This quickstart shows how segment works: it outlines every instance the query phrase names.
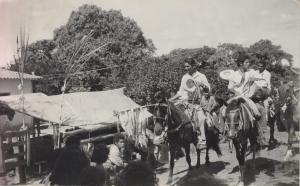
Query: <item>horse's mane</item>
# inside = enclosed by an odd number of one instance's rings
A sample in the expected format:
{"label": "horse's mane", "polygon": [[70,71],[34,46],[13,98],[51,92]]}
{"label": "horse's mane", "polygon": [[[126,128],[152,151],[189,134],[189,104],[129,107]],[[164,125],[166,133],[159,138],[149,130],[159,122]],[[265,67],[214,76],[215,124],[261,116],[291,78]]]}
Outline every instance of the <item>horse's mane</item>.
{"label": "horse's mane", "polygon": [[233,110],[239,109],[240,111],[243,122],[243,128],[246,129],[250,127],[252,122],[251,117],[252,114],[250,110],[251,110],[247,104],[245,104],[245,100],[241,98],[237,98],[239,99],[233,99],[227,106],[227,110],[226,108],[227,113]]}

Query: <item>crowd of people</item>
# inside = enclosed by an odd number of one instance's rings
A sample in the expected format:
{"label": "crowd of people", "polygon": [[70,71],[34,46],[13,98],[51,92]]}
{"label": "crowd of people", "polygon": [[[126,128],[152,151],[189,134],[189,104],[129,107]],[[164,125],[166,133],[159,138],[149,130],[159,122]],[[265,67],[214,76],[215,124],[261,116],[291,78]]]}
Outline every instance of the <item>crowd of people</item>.
{"label": "crowd of people", "polygon": [[[199,147],[205,143],[205,137],[204,122],[208,125],[213,125],[216,121],[216,106],[224,119],[226,114],[226,104],[238,99],[243,99],[247,105],[254,124],[258,129],[258,145],[264,145],[265,141],[264,135],[260,127],[269,124],[270,130],[269,145],[278,143],[274,136],[274,124],[277,117],[282,117],[282,111],[289,102],[298,102],[296,92],[293,82],[285,82],[276,90],[271,84],[271,73],[266,70],[266,63],[262,60],[258,65],[258,69],[255,70],[250,67],[250,57],[244,52],[240,52],[235,59],[238,69],[227,74],[220,74],[221,78],[228,80],[228,90],[230,94],[229,100],[226,100],[225,106],[222,111],[218,106],[218,102],[210,96],[211,90],[211,86],[205,75],[201,73],[197,70],[197,63],[194,59],[190,58],[183,64],[187,72],[182,78],[181,84],[179,90],[169,101],[174,102],[177,107],[184,105],[183,110],[191,119],[195,132],[197,130]],[[125,137],[121,134],[117,134],[114,138],[114,143],[108,147],[104,144],[97,144],[93,148],[85,150],[80,146],[80,140],[77,136],[72,136],[67,139],[65,147],[56,155],[54,167],[51,168],[51,174],[49,178],[50,183],[54,185],[112,185],[133,186],[138,185],[153,186],[158,184],[154,168],[142,161],[125,161]],[[275,103],[279,104],[277,108]]]}
{"label": "crowd of people", "polygon": [[135,160],[127,162],[124,157],[124,150],[125,136],[121,134],[117,134],[114,138],[114,143],[109,147],[105,144],[100,143],[91,148],[84,149],[80,144],[80,138],[77,136],[71,136],[67,138],[65,146],[56,157],[56,161],[47,181],[44,182],[49,185],[79,185],[90,186],[88,185],[99,186],[113,185],[124,186],[137,186],[142,185],[149,186],[153,186],[157,185],[157,178],[154,169],[148,164],[140,160]]}
{"label": "crowd of people", "polygon": [[[278,143],[274,136],[274,122],[279,120],[285,122],[283,118],[286,106],[292,101],[294,106],[298,102],[297,93],[300,89],[295,89],[295,81],[285,81],[278,87],[274,87],[271,83],[271,73],[266,69],[267,65],[266,61],[262,57],[254,70],[252,64],[254,64],[250,56],[244,51],[239,51],[234,55],[237,70],[225,70],[220,73],[221,78],[228,81],[229,100],[222,100],[222,104],[212,96],[211,86],[205,75],[198,71],[199,68],[197,63],[194,58],[189,58],[185,61],[184,66],[186,73],[182,78],[179,90],[169,101],[174,102],[178,108],[184,108],[183,111],[190,117],[195,129],[198,133],[199,145],[204,144],[205,140],[204,124],[213,125],[226,117],[226,106],[234,100],[243,99],[249,109],[249,113],[253,123],[257,129],[258,146],[267,145],[267,142],[262,127],[269,126],[270,130],[269,147]],[[217,109],[222,112],[222,116],[216,116],[216,111]],[[224,105],[225,106],[220,109],[220,105]],[[182,107],[181,105],[186,105]]]}

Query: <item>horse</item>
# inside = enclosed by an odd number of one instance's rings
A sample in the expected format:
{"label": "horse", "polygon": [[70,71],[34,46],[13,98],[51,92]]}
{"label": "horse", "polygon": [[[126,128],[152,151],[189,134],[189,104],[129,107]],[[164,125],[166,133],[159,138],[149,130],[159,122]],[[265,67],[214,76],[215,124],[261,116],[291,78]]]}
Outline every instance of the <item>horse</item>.
{"label": "horse", "polygon": [[[197,159],[196,168],[200,167],[200,150],[201,149],[197,148],[198,140],[196,132],[193,128],[193,126],[190,118],[182,112],[176,108],[173,103],[164,99],[164,101],[158,103],[154,108],[152,112],[154,116],[155,121],[154,128],[154,135],[159,136],[166,135],[170,151],[170,166],[169,175],[167,183],[168,184],[172,183],[174,164],[175,154],[178,148],[183,147],[185,151],[186,161],[188,165],[190,170],[193,168],[191,164],[190,151],[190,144],[192,143],[196,148],[197,155]],[[207,149],[212,148],[216,151],[218,155],[222,155],[218,144],[219,140],[218,133],[213,129],[208,129],[206,126],[206,141]]]}
{"label": "horse", "polygon": [[276,109],[275,119],[277,123],[279,130],[283,131],[285,130],[288,134],[288,139],[287,141],[288,147],[284,160],[285,161],[291,157],[292,155],[293,157],[292,144],[297,141],[300,140],[296,138],[295,131],[299,131],[299,122],[300,118],[299,111],[299,90],[296,91],[290,87],[286,85],[282,85],[280,88],[281,91],[278,92],[278,99],[275,100],[275,111]]}
{"label": "horse", "polygon": [[245,102],[246,101],[241,98],[237,99],[233,99],[227,106],[225,116],[225,123],[229,131],[227,135],[232,141],[236,153],[236,157],[238,161],[240,171],[239,186],[244,186],[245,161],[245,157],[248,143],[248,138],[250,142],[250,146],[252,150],[253,154],[252,158],[253,168],[255,168],[255,153],[257,145],[257,128],[254,123],[251,122],[251,116],[249,113],[249,109]]}

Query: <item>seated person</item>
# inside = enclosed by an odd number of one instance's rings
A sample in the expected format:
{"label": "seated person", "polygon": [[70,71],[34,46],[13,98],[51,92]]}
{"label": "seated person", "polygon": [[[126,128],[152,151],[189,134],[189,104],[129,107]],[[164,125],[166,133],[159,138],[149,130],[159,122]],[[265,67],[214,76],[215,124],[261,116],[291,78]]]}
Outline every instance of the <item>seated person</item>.
{"label": "seated person", "polygon": [[104,168],[110,170],[114,170],[114,171],[122,169],[125,165],[124,160],[125,142],[125,136],[121,134],[116,134],[118,135],[115,135],[113,140],[114,142],[110,147],[108,156],[108,160],[103,164]]}

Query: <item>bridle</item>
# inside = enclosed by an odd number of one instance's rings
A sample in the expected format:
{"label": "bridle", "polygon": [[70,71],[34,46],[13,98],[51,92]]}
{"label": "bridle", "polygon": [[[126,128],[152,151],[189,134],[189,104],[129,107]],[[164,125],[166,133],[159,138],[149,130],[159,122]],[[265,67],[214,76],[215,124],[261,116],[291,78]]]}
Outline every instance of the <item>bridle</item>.
{"label": "bridle", "polygon": [[231,134],[228,134],[228,138],[235,138],[237,135],[238,131],[239,131],[243,128],[242,124],[244,123],[243,118],[242,116],[241,118],[241,112],[240,108],[236,108],[236,109],[231,110],[226,113],[226,117],[225,124],[229,131],[229,133],[233,132],[232,131],[232,129],[234,129],[236,133],[231,135]]}

